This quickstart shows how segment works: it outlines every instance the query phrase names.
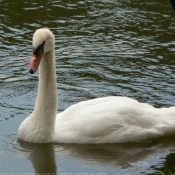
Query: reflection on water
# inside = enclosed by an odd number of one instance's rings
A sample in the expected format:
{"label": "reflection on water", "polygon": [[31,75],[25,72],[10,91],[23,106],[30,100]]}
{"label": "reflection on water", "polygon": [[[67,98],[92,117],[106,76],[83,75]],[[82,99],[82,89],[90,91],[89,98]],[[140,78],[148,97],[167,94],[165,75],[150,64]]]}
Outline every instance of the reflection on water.
{"label": "reflection on water", "polygon": [[[175,142],[172,137],[168,137],[164,139],[160,139],[152,142],[151,141],[138,143],[116,144],[106,144],[88,145],[84,144],[80,145],[74,144],[38,144],[28,143],[23,141],[17,140],[16,136],[9,136],[4,143],[4,148],[8,148],[8,152],[13,152],[13,154],[27,158],[31,163],[33,167],[35,173],[63,173],[67,173],[71,171],[73,173],[88,171],[84,166],[89,166],[93,168],[94,164],[99,167],[99,172],[103,172],[108,174],[112,174],[112,172],[116,172],[131,173],[139,174],[145,171],[149,174],[155,174],[149,169],[151,168],[155,172],[159,170],[164,170],[160,166],[155,164],[154,160],[154,156],[159,155],[162,160],[159,162],[163,164],[166,160],[166,162],[170,168],[174,159],[175,154],[175,147],[174,149]],[[73,160],[74,164],[80,164],[80,161],[83,166],[79,167],[79,171],[73,166],[71,160]],[[62,161],[68,169],[62,169],[60,160],[64,159],[68,161]],[[162,153],[171,153],[167,157]],[[152,160],[152,167],[150,167],[150,160]]]}
{"label": "reflection on water", "polygon": [[[1,158],[0,169],[9,172],[19,171],[13,164],[17,166],[15,162],[23,165],[20,171],[33,172],[71,172],[76,172],[76,168],[83,172],[108,172],[108,174],[145,173],[149,174],[153,173],[152,169],[162,169],[167,162],[170,169],[174,166],[174,157],[173,138],[157,142],[120,145],[43,145],[29,144],[21,142],[17,143],[15,138],[17,148],[4,149],[13,142],[4,145],[4,137],[15,135],[16,137],[18,126],[25,117],[29,115],[33,108],[36,96],[38,79],[36,75],[29,75],[27,70],[30,57],[32,53],[32,35],[37,28],[42,27],[49,27],[54,33],[56,40],[56,61],[58,81],[59,97],[59,111],[63,110],[69,106],[80,101],[103,96],[114,95],[128,96],[143,102],[147,102],[157,107],[166,107],[174,105],[174,84],[175,76],[174,72],[175,66],[174,55],[175,47],[174,36],[175,24],[174,15],[168,1],[157,1],[105,0],[70,0],[44,1],[40,0],[36,2],[32,1],[19,1],[1,0],[0,5],[0,108],[0,146],[0,150]],[[4,159],[8,162],[13,161],[10,166],[4,164]],[[23,157],[27,157],[32,163],[27,162]]]}
{"label": "reflection on water", "polygon": [[[20,141],[19,140],[20,146],[23,150],[19,152],[22,154],[23,154],[24,151],[24,155],[30,160],[35,171],[35,173],[55,173],[56,175],[57,171],[57,168],[55,160],[55,156],[54,149],[53,145],[49,144],[32,144]],[[26,155],[26,150],[29,153],[27,154]]]}

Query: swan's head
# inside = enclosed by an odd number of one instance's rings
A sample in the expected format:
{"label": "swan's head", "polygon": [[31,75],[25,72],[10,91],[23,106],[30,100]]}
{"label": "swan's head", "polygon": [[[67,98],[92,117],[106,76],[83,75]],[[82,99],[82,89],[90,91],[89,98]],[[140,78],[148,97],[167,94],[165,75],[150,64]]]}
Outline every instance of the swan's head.
{"label": "swan's head", "polygon": [[29,72],[32,74],[35,73],[39,66],[41,60],[44,55],[44,54],[48,52],[54,48],[55,41],[54,36],[50,30],[45,28],[37,29],[33,36],[33,56],[30,62],[29,68]]}

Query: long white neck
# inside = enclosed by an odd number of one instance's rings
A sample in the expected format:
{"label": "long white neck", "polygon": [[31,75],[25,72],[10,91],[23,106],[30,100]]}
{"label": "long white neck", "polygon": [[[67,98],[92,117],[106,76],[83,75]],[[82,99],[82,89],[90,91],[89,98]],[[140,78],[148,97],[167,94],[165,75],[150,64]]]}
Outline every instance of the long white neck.
{"label": "long white neck", "polygon": [[39,69],[39,82],[38,93],[36,101],[35,108],[33,112],[33,116],[37,122],[37,123],[41,130],[44,129],[44,132],[46,132],[46,134],[52,135],[54,131],[55,127],[55,121],[57,112],[58,102],[57,83],[56,77],[55,58],[55,53],[53,48],[52,50],[46,53],[45,54],[41,60],[40,66]]}

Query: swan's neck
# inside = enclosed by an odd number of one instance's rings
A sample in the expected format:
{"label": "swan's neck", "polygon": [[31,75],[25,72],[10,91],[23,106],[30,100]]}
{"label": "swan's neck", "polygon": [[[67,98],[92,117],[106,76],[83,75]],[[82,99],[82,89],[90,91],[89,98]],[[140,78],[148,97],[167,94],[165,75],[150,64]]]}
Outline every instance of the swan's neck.
{"label": "swan's neck", "polygon": [[44,55],[41,61],[39,69],[39,82],[38,93],[35,106],[33,113],[34,120],[37,122],[38,128],[42,129],[43,127],[44,132],[45,132],[52,135],[54,131],[55,127],[55,122],[57,111],[58,103],[57,84],[56,76],[55,59],[55,54],[54,49]]}

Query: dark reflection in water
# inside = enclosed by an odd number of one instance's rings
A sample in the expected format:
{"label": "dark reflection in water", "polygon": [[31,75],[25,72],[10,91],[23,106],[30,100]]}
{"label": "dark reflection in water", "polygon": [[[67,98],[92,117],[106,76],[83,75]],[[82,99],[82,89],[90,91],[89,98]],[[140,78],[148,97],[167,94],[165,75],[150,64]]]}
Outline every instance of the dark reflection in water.
{"label": "dark reflection in water", "polygon": [[[143,170],[141,169],[135,170],[135,173],[142,173],[142,171],[147,169],[147,174],[151,174],[150,168],[156,172],[164,169],[156,165],[149,167],[150,166],[145,166],[143,162],[147,160],[156,155],[161,154],[165,152],[172,152],[166,158],[166,159],[162,157],[163,161],[161,162],[169,165],[168,166],[173,173],[174,171],[172,167],[174,166],[173,161],[175,149],[174,147],[175,143],[171,137],[167,137],[167,138],[154,141],[150,142],[135,143],[119,144],[104,144],[96,145],[60,144],[34,144],[25,142],[18,140],[18,142],[20,145],[19,149],[23,149],[18,154],[23,154],[30,159],[36,174],[37,173],[45,172],[54,173],[64,173],[59,167],[59,162],[56,161],[57,157],[62,156],[72,158],[76,161],[80,161],[85,164],[89,164],[91,165],[96,164],[102,167],[121,168],[125,173],[132,172],[132,167],[137,168],[138,161],[143,166]],[[84,168],[79,167],[80,173]],[[68,167],[67,172],[69,172],[69,164]],[[28,154],[25,154],[27,150]]]}
{"label": "dark reflection in water", "polygon": [[[44,27],[50,28],[54,33],[56,40],[56,61],[58,81],[59,97],[59,112],[65,109],[69,106],[80,101],[103,96],[114,95],[128,96],[143,102],[147,102],[157,107],[164,107],[173,106],[175,100],[174,96],[175,64],[174,58],[175,44],[174,40],[175,22],[175,18],[170,5],[168,1],[164,1],[152,0],[148,1],[116,0],[81,0],[33,1],[23,1],[17,0],[13,2],[9,0],[0,0],[0,102],[0,134],[5,135],[17,134],[18,126],[24,118],[30,114],[34,106],[37,90],[37,74],[33,76],[29,76],[27,71],[30,57],[32,54],[32,35],[37,28]],[[166,163],[167,163],[170,170],[174,171],[174,137],[151,143],[126,144],[122,145],[40,145],[19,142],[18,154],[5,154],[3,143],[4,139],[0,139],[0,150],[2,165],[9,171],[9,165],[4,165],[3,160],[12,159],[16,162],[21,154],[29,158],[32,163],[35,172],[48,171],[55,173],[69,171],[78,168],[85,172],[97,172],[101,169],[109,174],[123,174],[130,173],[134,174],[138,173],[152,174],[154,169],[163,169]],[[28,167],[27,161],[22,168]],[[81,165],[80,161],[84,161]]]}
{"label": "dark reflection in water", "polygon": [[20,146],[23,150],[22,149],[21,154],[22,152],[26,153],[27,150],[28,154],[26,154],[24,154],[28,156],[27,158],[30,160],[35,171],[33,171],[37,174],[38,173],[50,173],[57,174],[57,168],[55,159],[54,146],[51,144],[34,144],[21,141],[18,141],[19,144],[20,142]]}

